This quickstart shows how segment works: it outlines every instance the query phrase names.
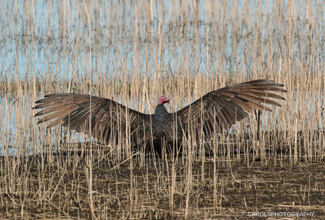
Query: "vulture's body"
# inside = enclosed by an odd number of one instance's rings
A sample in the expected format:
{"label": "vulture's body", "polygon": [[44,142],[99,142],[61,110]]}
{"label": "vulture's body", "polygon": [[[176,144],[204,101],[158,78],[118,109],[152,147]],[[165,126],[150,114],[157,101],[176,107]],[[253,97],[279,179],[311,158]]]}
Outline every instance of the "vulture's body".
{"label": "vulture's body", "polygon": [[222,132],[222,130],[230,128],[236,121],[240,121],[249,116],[255,109],[271,111],[265,104],[278,106],[282,106],[271,99],[284,99],[283,97],[273,93],[286,91],[280,88],[283,84],[277,84],[269,80],[257,80],[224,87],[208,93],[199,99],[179,111],[169,114],[164,104],[171,101],[165,97],[160,97],[154,114],[144,114],[129,108],[114,101],[109,99],[81,94],[74,94],[70,93],[45,95],[45,98],[36,102],[35,109],[43,109],[34,116],[42,116],[38,123],[42,123],[54,119],[48,126],[48,128],[61,124],[69,129],[86,134],[106,144],[115,145],[126,140],[129,136],[133,147],[141,147],[148,144],[153,143],[155,149],[160,154],[161,141],[171,144],[177,140],[179,144],[190,133],[192,143],[199,143],[204,140],[212,138],[214,134]]}

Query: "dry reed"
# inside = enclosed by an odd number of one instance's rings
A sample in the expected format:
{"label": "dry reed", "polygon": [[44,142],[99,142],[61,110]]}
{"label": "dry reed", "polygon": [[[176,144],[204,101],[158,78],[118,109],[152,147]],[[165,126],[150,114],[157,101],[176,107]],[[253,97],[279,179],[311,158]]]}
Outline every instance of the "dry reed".
{"label": "dry reed", "polygon": [[[1,61],[0,92],[1,96],[0,139],[0,198],[1,218],[31,218],[129,219],[222,218],[246,218],[248,212],[264,211],[285,212],[313,211],[319,217],[325,214],[323,197],[325,185],[324,172],[324,134],[325,40],[325,5],[323,1],[205,1],[75,1],[17,1],[4,2],[0,7],[0,45]],[[89,138],[59,127],[47,131],[44,124],[38,125],[32,107],[34,102],[46,94],[65,92],[84,93],[111,98],[127,106],[145,113],[153,113],[158,97],[163,94],[172,100],[174,104],[167,106],[169,111],[176,111],[208,92],[229,84],[260,78],[268,78],[284,84],[287,94],[281,108],[276,108],[270,113],[262,113],[261,133],[258,138],[257,123],[254,115],[233,127],[231,134],[226,133],[219,135],[220,142],[198,146],[200,154],[190,149],[179,157],[170,158],[165,154],[162,158],[150,157],[140,153],[134,157],[128,143],[112,148],[90,142]],[[210,156],[205,155],[204,150],[212,151]]]}

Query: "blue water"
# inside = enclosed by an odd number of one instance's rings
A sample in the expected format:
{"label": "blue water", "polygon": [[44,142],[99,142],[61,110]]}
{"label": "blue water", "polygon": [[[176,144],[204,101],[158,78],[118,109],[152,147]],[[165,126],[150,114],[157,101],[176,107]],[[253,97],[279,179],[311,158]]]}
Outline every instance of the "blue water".
{"label": "blue water", "polygon": [[[226,70],[228,74],[239,71],[247,72],[248,68],[254,61],[250,59],[244,60],[244,54],[242,48],[246,47],[241,40],[234,39],[232,33],[234,29],[232,18],[233,14],[230,0],[227,4],[227,11],[210,11],[208,2],[203,0],[197,2],[200,9],[198,16],[198,30],[195,30],[196,14],[189,14],[188,19],[189,27],[184,35],[169,31],[182,28],[169,29],[171,25],[176,25],[180,18],[175,16],[175,10],[181,13],[185,8],[180,8],[179,1],[172,5],[172,1],[163,1],[163,6],[155,2],[152,8],[154,13],[149,21],[143,16],[137,17],[137,5],[132,1],[126,1],[126,6],[113,1],[101,1],[101,4],[95,1],[92,5],[88,5],[89,10],[93,13],[90,22],[92,29],[89,28],[88,22],[78,16],[83,13],[85,6],[82,1],[64,1],[59,3],[55,1],[3,1],[0,7],[5,16],[0,16],[0,27],[1,31],[0,42],[0,61],[2,66],[9,68],[6,72],[15,72],[12,77],[16,77],[17,71],[15,65],[17,53],[19,58],[19,73],[22,79],[30,77],[34,71],[45,79],[49,69],[54,69],[56,73],[50,73],[59,79],[63,77],[69,77],[71,70],[72,57],[62,57],[60,52],[76,53],[76,47],[86,41],[86,46],[80,46],[78,53],[93,57],[93,78],[103,77],[107,80],[114,78],[120,74],[120,68],[114,68],[118,62],[121,68],[124,64],[120,62],[126,59],[128,71],[132,71],[134,64],[133,56],[135,52],[144,58],[145,48],[153,58],[153,62],[148,64],[155,70],[155,56],[158,51],[158,43],[162,31],[164,31],[163,61],[171,66],[184,60],[184,53],[190,53],[193,49],[190,43],[186,49],[182,45],[182,41],[196,41],[196,31],[198,35],[198,54],[204,57],[209,49],[207,45],[207,39],[215,39],[218,35],[216,28],[227,29],[227,35],[222,36],[228,46],[226,52]],[[269,18],[271,26],[274,14],[272,11],[273,1],[264,1],[262,5],[263,14],[268,14],[270,18],[262,16],[263,21],[261,27],[262,34],[260,38],[267,40],[267,30],[265,23]],[[214,57],[212,52],[208,66],[199,66],[213,77],[217,71],[218,57]],[[251,32],[250,28],[239,24],[243,35],[253,35],[253,39],[257,37],[255,32]],[[300,2],[296,6],[303,22],[305,13],[301,8],[306,3]],[[251,8],[252,22],[256,22],[258,9],[255,3],[256,7]],[[228,21],[228,25],[224,27],[218,27],[218,22],[224,15]],[[89,30],[94,34],[92,42],[96,42],[90,54],[89,35]],[[218,45],[213,40],[208,42],[210,49],[218,49]],[[238,3],[238,11],[247,10],[241,0]],[[24,4],[28,4],[31,10],[30,15],[25,15]],[[196,8],[196,1],[189,1],[188,7]],[[77,64],[77,71],[83,72],[80,60]],[[138,38],[138,49],[134,51],[134,40]],[[139,13],[145,13],[145,8],[140,7]],[[244,61],[247,67],[241,70],[241,65]],[[118,19],[115,27],[111,19]],[[94,29],[99,32],[99,39],[94,33]],[[48,63],[48,57],[53,57],[52,63]],[[238,46],[238,52],[234,51],[233,45]],[[167,67],[164,66],[162,71],[168,71]],[[315,11],[317,1],[313,1]],[[118,12],[108,8],[113,6]],[[108,70],[104,73],[98,70],[102,69]],[[138,32],[136,35],[137,23],[139,23]],[[241,12],[237,18],[242,18]],[[281,35],[275,38],[281,40]],[[231,59],[238,56],[238,60]],[[195,9],[187,9],[191,12]],[[186,36],[183,38],[178,38],[179,36]],[[196,67],[190,66],[191,70]],[[320,28],[324,27],[320,23]],[[123,25],[123,30],[119,29]],[[274,32],[275,37],[278,32]],[[63,18],[59,17],[63,14]]]}

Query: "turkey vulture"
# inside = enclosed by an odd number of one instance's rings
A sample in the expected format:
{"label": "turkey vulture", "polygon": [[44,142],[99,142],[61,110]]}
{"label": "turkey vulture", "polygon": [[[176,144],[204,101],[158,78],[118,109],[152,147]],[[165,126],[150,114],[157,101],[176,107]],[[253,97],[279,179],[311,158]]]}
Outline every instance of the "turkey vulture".
{"label": "turkey vulture", "polygon": [[120,140],[124,140],[129,136],[133,147],[140,147],[152,142],[155,150],[161,155],[161,141],[171,144],[177,139],[178,143],[181,143],[183,135],[187,138],[190,133],[192,142],[199,143],[204,140],[211,139],[215,133],[220,133],[224,129],[229,129],[236,121],[240,121],[249,116],[255,109],[271,111],[271,109],[263,104],[280,106],[282,105],[268,98],[286,100],[281,96],[272,92],[287,92],[282,89],[283,85],[270,80],[261,79],[224,87],[208,93],[189,105],[173,113],[169,113],[163,104],[171,102],[167,97],[160,97],[154,114],[144,114],[120,104],[114,100],[82,94],[67,93],[46,95],[44,99],[39,100],[35,102],[36,106],[32,109],[43,109],[34,115],[42,117],[37,123],[42,123],[54,119],[47,127],[48,128],[61,124],[65,127],[88,135],[103,143],[115,146]]}

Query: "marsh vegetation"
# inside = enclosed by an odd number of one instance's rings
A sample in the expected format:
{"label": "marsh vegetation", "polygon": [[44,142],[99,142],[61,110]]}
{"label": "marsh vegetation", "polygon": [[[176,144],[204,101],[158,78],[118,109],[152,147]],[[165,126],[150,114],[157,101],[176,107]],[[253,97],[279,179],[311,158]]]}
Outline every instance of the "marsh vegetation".
{"label": "marsh vegetation", "polygon": [[[324,194],[325,190],[324,165],[324,149],[325,25],[325,5],[323,1],[152,1],[50,1],[16,1],[3,2],[0,7],[0,113],[0,218],[20,219],[50,218],[91,219],[216,219],[226,218],[247,219],[243,212],[315,212],[316,217],[324,216]],[[34,102],[46,94],[68,92],[88,94],[110,98],[133,109],[146,113],[153,113],[159,96],[164,94],[173,101],[167,106],[169,111],[176,111],[210,91],[228,85],[261,78],[269,79],[286,86],[285,101],[281,101],[282,107],[261,115],[262,121],[259,128],[255,115],[236,125],[229,131],[216,135],[214,141],[190,148],[178,157],[148,155],[131,151],[128,141],[116,146],[102,145],[84,135],[57,126],[46,131],[46,124],[38,125],[35,117]]]}

